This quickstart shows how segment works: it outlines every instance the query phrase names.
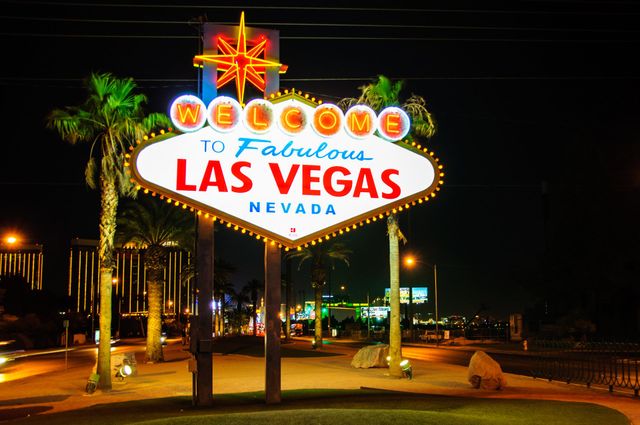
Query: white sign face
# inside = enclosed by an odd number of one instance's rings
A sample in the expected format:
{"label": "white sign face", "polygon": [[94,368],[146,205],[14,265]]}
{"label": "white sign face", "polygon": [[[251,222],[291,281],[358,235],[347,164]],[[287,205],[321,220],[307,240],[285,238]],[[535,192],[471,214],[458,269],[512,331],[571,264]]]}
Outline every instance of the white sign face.
{"label": "white sign face", "polygon": [[[248,113],[232,128],[214,129],[211,125],[159,141],[152,140],[136,149],[131,160],[132,173],[140,185],[276,241],[288,247],[299,246],[397,207],[425,197],[437,187],[435,163],[431,158],[374,135],[353,138],[344,127],[328,138],[309,125],[296,132],[286,126],[285,115],[292,109],[303,110],[310,121],[315,109],[300,101],[290,99],[283,102],[271,104],[273,120],[285,125],[272,124],[258,134],[246,122]],[[293,113],[288,118],[300,118]]]}

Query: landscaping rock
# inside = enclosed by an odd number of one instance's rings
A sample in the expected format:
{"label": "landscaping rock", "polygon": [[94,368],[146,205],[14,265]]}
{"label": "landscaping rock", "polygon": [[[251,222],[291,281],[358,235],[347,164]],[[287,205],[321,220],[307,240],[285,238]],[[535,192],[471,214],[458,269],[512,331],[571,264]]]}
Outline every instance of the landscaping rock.
{"label": "landscaping rock", "polygon": [[468,380],[474,388],[479,388],[493,390],[498,390],[506,386],[507,383],[503,373],[499,364],[483,351],[476,351],[470,361],[468,369]]}
{"label": "landscaping rock", "polygon": [[351,363],[351,367],[359,368],[388,367],[386,360],[389,352],[389,346],[386,344],[378,344],[376,345],[366,346],[361,349],[355,354]]}

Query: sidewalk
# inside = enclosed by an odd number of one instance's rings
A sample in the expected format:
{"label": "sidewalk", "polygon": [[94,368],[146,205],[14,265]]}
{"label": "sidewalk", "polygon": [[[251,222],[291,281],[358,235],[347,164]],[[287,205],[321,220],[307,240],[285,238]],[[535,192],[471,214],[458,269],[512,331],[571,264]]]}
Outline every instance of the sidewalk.
{"label": "sidewalk", "polygon": [[[385,376],[386,369],[354,369],[349,364],[357,349],[339,344],[326,344],[321,351],[335,355],[320,357],[283,357],[282,362],[282,390],[319,388],[336,389],[358,389],[362,387],[429,394],[469,397],[551,400],[594,403],[618,410],[627,416],[633,424],[640,425],[640,401],[629,396],[572,385],[544,381],[516,375],[507,374],[508,386],[500,391],[473,390],[466,379],[467,367],[413,360],[414,380],[396,379]],[[0,384],[0,412],[18,408],[32,408],[34,413],[43,412],[47,413],[78,409],[97,404],[177,396],[191,396],[192,375],[188,371],[187,360],[191,355],[182,350],[180,344],[174,342],[165,348],[165,362],[157,364],[141,364],[143,353],[138,350],[138,375],[128,378],[123,382],[113,380],[113,390],[109,392],[98,391],[90,396],[85,393],[84,388],[90,372],[89,368],[72,368],[67,371],[61,370],[32,378]],[[226,355],[214,354],[214,394],[264,391],[264,358],[234,354]],[[290,349],[310,351],[310,344],[306,341],[295,341],[286,345]]]}

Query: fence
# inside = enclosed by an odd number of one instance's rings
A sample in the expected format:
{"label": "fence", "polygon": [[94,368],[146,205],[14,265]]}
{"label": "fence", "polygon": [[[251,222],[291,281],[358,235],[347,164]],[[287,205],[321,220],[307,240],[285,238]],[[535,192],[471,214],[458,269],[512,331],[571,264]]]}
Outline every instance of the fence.
{"label": "fence", "polygon": [[640,392],[640,343],[575,342],[557,341],[536,341],[530,345],[530,350],[536,352],[532,373],[534,378],[542,378],[570,383],[583,383],[588,387],[592,385],[604,385],[611,391],[616,388],[633,390],[635,397]]}

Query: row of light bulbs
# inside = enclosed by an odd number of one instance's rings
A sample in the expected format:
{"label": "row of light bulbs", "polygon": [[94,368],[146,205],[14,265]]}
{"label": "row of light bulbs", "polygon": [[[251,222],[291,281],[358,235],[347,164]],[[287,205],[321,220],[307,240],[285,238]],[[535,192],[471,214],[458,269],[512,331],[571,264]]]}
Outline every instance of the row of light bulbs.
{"label": "row of light bulbs", "polygon": [[[440,186],[444,183],[444,179],[443,165],[439,163],[439,158],[436,158],[434,152],[429,152],[428,148],[422,146],[414,141],[411,141],[410,146],[423,152],[433,158],[437,165],[439,179],[435,191],[424,197],[393,209],[366,219],[360,222],[331,233],[310,242],[294,248],[299,251],[310,246],[314,246],[330,239],[351,231],[370,223],[375,222],[391,214],[395,214],[416,205],[429,201],[430,198],[435,198],[440,190]],[[197,216],[204,216],[205,219],[211,218],[214,222],[218,220],[222,225],[226,222],[223,219],[197,209],[179,201],[160,195],[160,199],[183,209],[189,209],[190,212],[197,212]],[[256,233],[231,222],[227,220],[226,227],[250,236],[272,245],[276,245],[277,241],[271,240],[265,236]],[[297,93],[293,87],[290,91],[285,88],[284,93],[279,91],[270,95],[270,99]],[[304,97],[309,100],[318,104],[322,104],[322,100],[317,100],[305,92]],[[144,135],[143,142],[156,137],[156,133],[151,132],[149,136]],[[125,153],[125,167],[129,168],[130,153]],[[145,188],[143,192],[154,197],[158,194]],[[173,130],[169,127],[166,132],[163,128],[159,132],[161,136]],[[136,190],[142,190],[141,185],[136,185]],[[136,145],[142,144],[142,140],[136,140]],[[298,91],[297,94],[301,96],[303,95],[302,91]],[[130,145],[129,150],[133,151],[134,147]],[[282,249],[283,245],[278,243],[278,247]],[[407,140],[403,140],[403,143],[410,144]],[[285,251],[289,251],[290,247],[285,247]],[[131,182],[137,183],[132,177]]]}

